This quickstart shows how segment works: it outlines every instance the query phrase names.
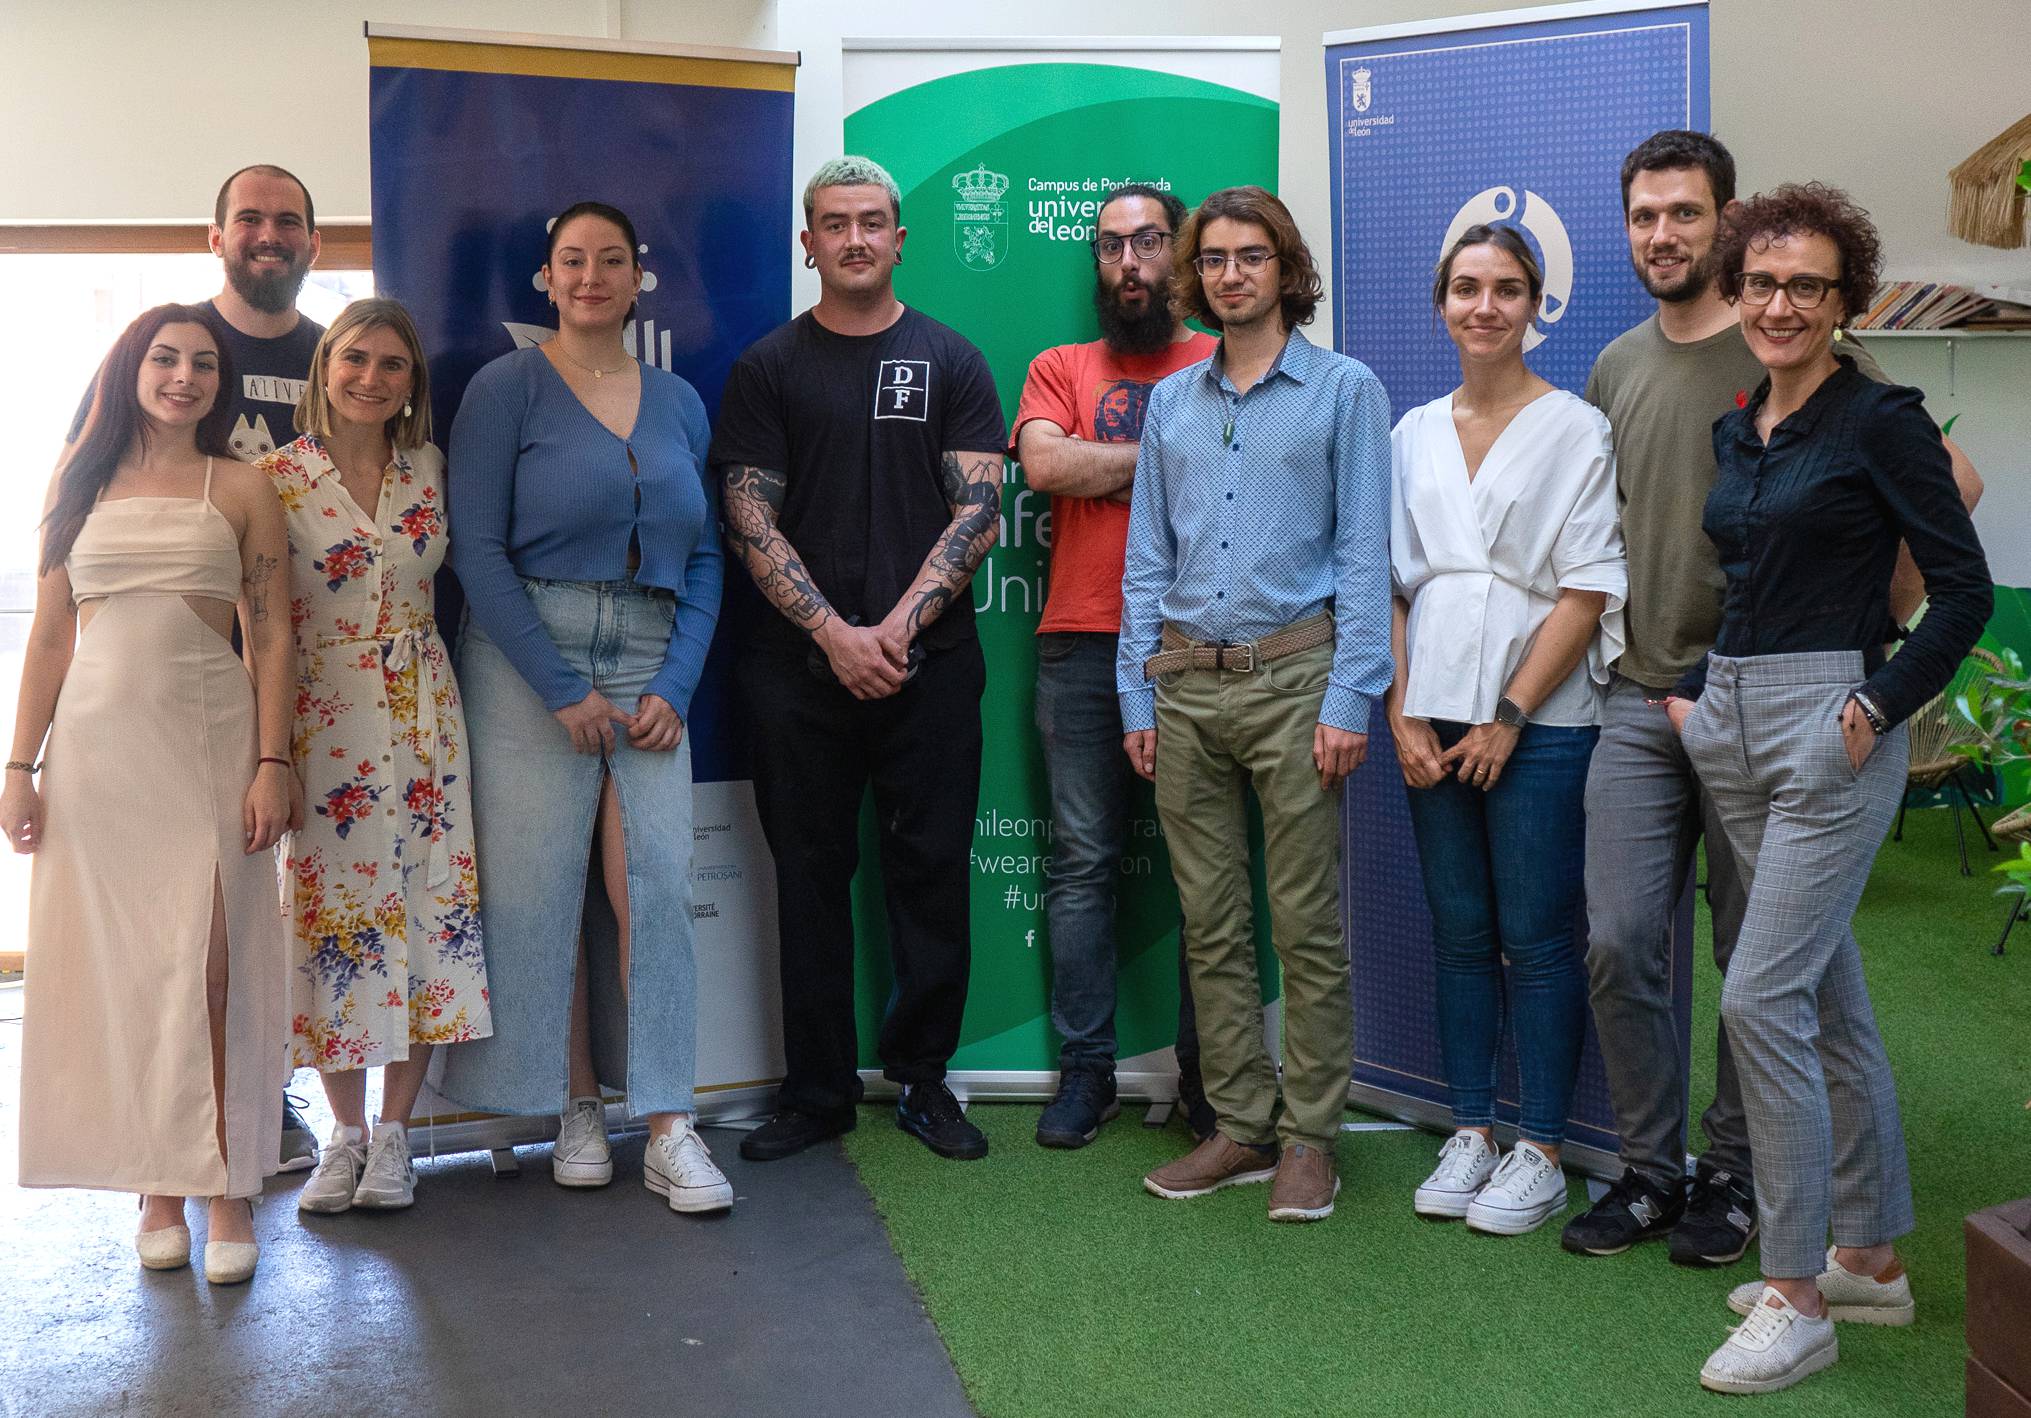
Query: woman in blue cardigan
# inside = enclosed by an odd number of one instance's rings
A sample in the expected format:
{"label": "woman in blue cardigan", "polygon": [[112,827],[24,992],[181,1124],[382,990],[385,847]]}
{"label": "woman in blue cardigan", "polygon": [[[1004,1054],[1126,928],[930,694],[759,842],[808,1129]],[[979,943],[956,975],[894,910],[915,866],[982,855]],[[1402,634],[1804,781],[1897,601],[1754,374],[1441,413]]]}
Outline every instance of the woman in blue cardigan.
{"label": "woman in blue cardigan", "polygon": [[[613,1177],[600,1083],[621,1085],[630,1114],[648,1118],[644,1184],[680,1212],[727,1210],[733,1193],[694,1128],[696,981],[691,920],[692,778],[685,721],[716,621],[723,582],[713,487],[702,465],[710,437],[701,398],[684,379],[630,357],[621,338],[643,280],[634,228],[621,211],[589,201],[571,206],[552,223],[543,277],[559,319],[555,338],[492,360],[469,383],[451,435],[452,564],[469,603],[458,668],[470,733],[477,856],[490,885],[488,926],[493,1038],[447,1064],[442,1091],[464,1106],[507,1114],[562,1113],[552,1175],[563,1186],[603,1186]],[[604,910],[586,915],[588,859],[596,844],[603,892],[618,930],[617,958],[607,960]]]}

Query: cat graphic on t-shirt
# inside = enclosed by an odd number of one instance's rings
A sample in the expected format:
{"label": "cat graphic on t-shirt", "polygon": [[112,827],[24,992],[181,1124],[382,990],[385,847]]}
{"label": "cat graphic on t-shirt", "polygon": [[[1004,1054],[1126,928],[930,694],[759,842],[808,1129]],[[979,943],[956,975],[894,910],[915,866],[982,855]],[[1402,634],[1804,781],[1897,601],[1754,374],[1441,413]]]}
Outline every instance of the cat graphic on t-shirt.
{"label": "cat graphic on t-shirt", "polygon": [[265,416],[255,414],[251,420],[243,413],[236,421],[230,436],[229,445],[235,457],[246,462],[252,462],[274,451],[275,441],[269,430]]}

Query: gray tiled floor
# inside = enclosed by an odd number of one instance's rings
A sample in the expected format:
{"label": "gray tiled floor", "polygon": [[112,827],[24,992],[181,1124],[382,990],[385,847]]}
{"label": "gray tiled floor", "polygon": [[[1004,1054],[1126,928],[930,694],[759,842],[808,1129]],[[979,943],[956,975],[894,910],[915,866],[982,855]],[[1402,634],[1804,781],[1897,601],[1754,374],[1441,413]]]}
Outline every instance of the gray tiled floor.
{"label": "gray tiled floor", "polygon": [[898,1264],[869,1201],[835,1144],[766,1167],[742,1164],[732,1131],[705,1131],[740,1200],[730,1218],[679,1218],[640,1186],[641,1138],[617,1145],[617,1182],[601,1192],[566,1192],[548,1180],[547,1148],[522,1149],[520,1177],[496,1181],[483,1154],[422,1162],[418,1204],[408,1212],[299,1219],[293,1200],[304,1173],[272,1179],[255,1219],[264,1253],[249,1286],[211,1288],[195,1270],[144,1273],[132,1257],[133,1201],[118,1194],[26,1191],[13,1186],[21,988],[0,986],[0,1414],[217,1418],[517,1414],[840,1415],[967,1415],[970,1411],[945,1352]]}

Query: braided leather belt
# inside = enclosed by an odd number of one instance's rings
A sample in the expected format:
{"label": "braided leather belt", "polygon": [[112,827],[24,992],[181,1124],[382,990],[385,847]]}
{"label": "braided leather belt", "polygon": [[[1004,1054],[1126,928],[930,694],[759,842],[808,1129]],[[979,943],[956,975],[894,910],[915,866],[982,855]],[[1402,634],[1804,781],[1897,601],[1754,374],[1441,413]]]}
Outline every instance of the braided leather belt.
{"label": "braided leather belt", "polygon": [[1167,622],[1162,629],[1162,651],[1144,663],[1146,679],[1154,680],[1160,675],[1187,670],[1231,671],[1249,673],[1274,660],[1333,641],[1334,623],[1330,610],[1318,614],[1253,642],[1207,642],[1194,640]]}

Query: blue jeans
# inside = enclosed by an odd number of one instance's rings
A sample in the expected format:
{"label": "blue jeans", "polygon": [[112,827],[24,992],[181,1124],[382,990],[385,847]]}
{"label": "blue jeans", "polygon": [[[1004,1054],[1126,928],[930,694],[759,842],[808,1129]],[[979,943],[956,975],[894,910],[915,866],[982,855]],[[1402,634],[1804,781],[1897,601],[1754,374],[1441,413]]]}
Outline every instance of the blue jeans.
{"label": "blue jeans", "polygon": [[[1120,863],[1127,849],[1134,777],[1126,758],[1115,677],[1116,635],[1101,632],[1055,632],[1039,635],[1035,717],[1045,752],[1053,816],[1052,847],[1046,885],[1047,925],[1052,964],[1052,1023],[1062,1036],[1059,1069],[1112,1072],[1116,1057],[1117,948],[1115,923]],[[1196,1073],[1198,1042],[1192,997],[1181,951],[1178,1056],[1182,1069]]]}
{"label": "blue jeans", "polygon": [[[600,1082],[623,1087],[631,1116],[693,1109],[697,1000],[691,905],[693,822],[690,735],[674,751],[637,750],[618,729],[611,756],[576,754],[567,733],[491,639],[469,620],[461,637],[458,670],[468,728],[477,858],[486,928],[493,1037],[444,1051],[443,1095],[469,1108],[520,1115],[561,1112],[570,1100],[567,1047],[578,938],[586,934],[593,1057]],[[630,711],[664,662],[675,617],[674,595],[624,582],[529,581],[524,586],[545,631],[571,666],[618,707]],[[586,888],[601,782],[609,776],[617,792],[625,842],[630,929],[629,976],[624,988],[617,969],[616,926],[600,885]]]}
{"label": "blue jeans", "polygon": [[[1526,725],[1494,788],[1484,791],[1447,777],[1432,788],[1408,792],[1409,806],[1433,925],[1438,1026],[1455,1127],[1485,1127],[1493,1124],[1506,965],[1520,1080],[1520,1135],[1536,1144],[1558,1145],[1563,1139],[1584,1040],[1588,987],[1574,939],[1584,867],[1584,792],[1598,728]],[[1448,749],[1466,735],[1468,725],[1433,721],[1441,745]]]}

